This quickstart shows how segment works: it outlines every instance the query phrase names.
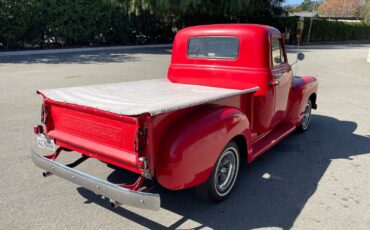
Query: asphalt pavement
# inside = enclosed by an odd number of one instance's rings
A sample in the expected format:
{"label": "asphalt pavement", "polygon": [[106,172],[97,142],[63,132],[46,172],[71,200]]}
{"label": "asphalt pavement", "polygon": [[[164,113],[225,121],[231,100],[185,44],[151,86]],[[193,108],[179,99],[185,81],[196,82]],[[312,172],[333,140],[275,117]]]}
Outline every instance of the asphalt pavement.
{"label": "asphalt pavement", "polygon": [[[0,229],[217,229],[370,229],[370,63],[365,63],[370,45],[340,45],[336,46],[321,46],[305,48],[306,60],[298,63],[297,75],[316,75],[319,81],[318,110],[314,111],[310,130],[303,134],[293,134],[251,164],[242,167],[235,190],[229,199],[217,205],[202,201],[192,190],[171,191],[160,188],[155,189],[162,197],[162,208],[159,212],[142,210],[125,206],[117,209],[111,208],[108,202],[95,194],[57,177],[42,178],[40,169],[34,166],[30,157],[30,148],[34,143],[33,126],[39,123],[41,98],[35,93],[37,89],[108,83],[165,77],[170,60],[171,49],[165,48],[156,48],[78,52],[0,57]],[[90,159],[77,169],[117,183],[127,176],[127,172],[106,165],[96,160]],[[61,157],[62,163],[78,157],[77,153],[69,153]],[[290,63],[295,60],[297,49],[290,49],[289,54]]]}

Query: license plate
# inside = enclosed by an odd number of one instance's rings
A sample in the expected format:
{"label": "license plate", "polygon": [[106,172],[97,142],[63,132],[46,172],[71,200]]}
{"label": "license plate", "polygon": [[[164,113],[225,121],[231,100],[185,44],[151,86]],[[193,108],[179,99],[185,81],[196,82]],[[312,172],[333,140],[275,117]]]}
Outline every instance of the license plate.
{"label": "license plate", "polygon": [[36,138],[38,147],[49,150],[53,150],[54,151],[56,150],[56,146],[54,141],[55,140],[48,137],[47,137],[43,134],[39,134],[35,136],[37,137]]}

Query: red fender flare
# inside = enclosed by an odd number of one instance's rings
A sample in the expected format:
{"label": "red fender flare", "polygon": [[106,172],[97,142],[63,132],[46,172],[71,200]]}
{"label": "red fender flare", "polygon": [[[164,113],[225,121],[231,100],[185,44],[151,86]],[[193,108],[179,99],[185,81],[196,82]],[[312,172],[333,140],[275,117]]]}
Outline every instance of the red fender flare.
{"label": "red fender flare", "polygon": [[206,181],[211,173],[214,165],[221,152],[228,142],[236,136],[242,134],[246,139],[250,137],[249,128],[249,122],[245,114],[236,108],[228,107],[210,107],[198,111],[190,117],[183,118],[178,122],[171,126],[174,128],[170,130],[164,136],[158,157],[156,176],[158,182],[163,186],[169,189],[176,190],[188,188],[196,186]]}
{"label": "red fender flare", "polygon": [[293,81],[293,86],[292,91],[290,96],[288,114],[286,119],[293,124],[297,125],[300,123],[305,106],[307,102],[310,97],[314,97],[315,101],[313,105],[312,105],[315,110],[317,107],[316,102],[316,98],[318,87],[318,83],[316,78],[312,76],[305,76],[301,77],[295,77]]}

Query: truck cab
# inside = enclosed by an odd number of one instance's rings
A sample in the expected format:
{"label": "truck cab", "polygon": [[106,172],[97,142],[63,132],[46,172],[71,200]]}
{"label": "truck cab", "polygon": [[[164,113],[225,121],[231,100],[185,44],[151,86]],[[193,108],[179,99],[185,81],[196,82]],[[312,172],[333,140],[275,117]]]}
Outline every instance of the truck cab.
{"label": "truck cab", "polygon": [[[224,25],[212,25],[191,27],[181,30],[177,35],[173,47],[173,53],[168,73],[168,79],[175,83],[190,84],[196,84],[217,87],[237,89],[241,89],[253,86],[257,86],[261,89],[254,94],[253,103],[253,135],[256,139],[260,135],[271,130],[285,120],[298,119],[290,116],[291,99],[295,97],[295,81],[299,81],[294,76],[288,60],[282,35],[276,28],[260,25],[240,24],[234,25],[228,24]],[[305,77],[306,81],[316,81],[315,78]],[[314,89],[311,97],[316,99],[316,93]],[[315,106],[315,99],[312,104]]]}
{"label": "truck cab", "polygon": [[[57,175],[111,199],[114,206],[126,204],[142,208],[158,210],[160,206],[159,194],[145,193],[147,187],[143,185],[144,180],[159,184],[167,189],[174,190],[196,187],[201,195],[214,202],[224,201],[230,194],[235,184],[241,163],[249,163],[294,131],[305,131],[309,127],[312,109],[317,109],[316,101],[318,84],[316,78],[311,76],[294,76],[288,60],[282,36],[278,30],[269,26],[249,24],[219,24],[191,27],[180,30],[174,40],[171,61],[166,79],[130,82],[102,85],[40,90],[37,92],[43,97],[42,124],[34,127],[39,147],[49,149],[54,152],[47,156],[42,156],[34,151],[31,157],[36,165],[45,170],[44,175]],[[80,172],[72,168],[88,158],[95,158],[105,162],[136,173],[138,178],[133,185],[116,185]],[[84,160],[65,166],[55,160],[62,151],[74,151],[80,153]]]}

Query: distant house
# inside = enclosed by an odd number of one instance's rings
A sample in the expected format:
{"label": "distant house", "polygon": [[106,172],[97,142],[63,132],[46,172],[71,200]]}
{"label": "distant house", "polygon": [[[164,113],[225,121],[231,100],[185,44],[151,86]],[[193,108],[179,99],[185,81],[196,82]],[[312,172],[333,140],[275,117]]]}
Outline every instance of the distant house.
{"label": "distant house", "polygon": [[333,21],[352,22],[362,22],[364,19],[362,17],[358,17],[344,16],[345,17],[337,16],[333,16],[329,17],[326,15],[320,14],[317,12],[302,11],[300,12],[289,13],[289,16],[295,16],[307,18],[315,18],[325,20]]}

